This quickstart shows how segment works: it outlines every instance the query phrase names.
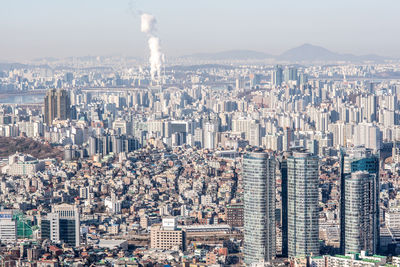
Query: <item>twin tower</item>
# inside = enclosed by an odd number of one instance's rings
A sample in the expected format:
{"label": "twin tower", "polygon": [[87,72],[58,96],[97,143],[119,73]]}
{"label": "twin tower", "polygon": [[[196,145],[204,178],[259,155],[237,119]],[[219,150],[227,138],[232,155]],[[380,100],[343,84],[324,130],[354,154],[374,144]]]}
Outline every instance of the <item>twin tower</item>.
{"label": "twin tower", "polygon": [[[276,255],[276,223],[275,218],[276,202],[276,179],[277,163],[281,174],[282,213],[282,255],[290,257],[318,256],[320,251],[319,234],[319,158],[310,153],[301,151],[294,151],[278,161],[268,153],[256,152],[245,154],[243,160],[244,208],[244,259],[246,266],[254,263],[271,261]],[[379,171],[379,160],[371,151],[362,147],[351,149],[346,153],[342,152],[340,160],[341,166],[340,170],[341,190],[340,210],[341,228],[341,243],[342,253],[357,252],[364,250],[375,252],[378,244],[379,229],[378,225]],[[363,203],[369,203],[367,208]]]}

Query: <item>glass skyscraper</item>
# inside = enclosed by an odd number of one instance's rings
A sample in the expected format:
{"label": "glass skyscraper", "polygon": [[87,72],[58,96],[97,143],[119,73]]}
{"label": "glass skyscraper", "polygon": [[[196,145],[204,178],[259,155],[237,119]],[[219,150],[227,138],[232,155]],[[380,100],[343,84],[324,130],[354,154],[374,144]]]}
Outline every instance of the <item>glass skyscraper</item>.
{"label": "glass skyscraper", "polygon": [[288,220],[287,222],[288,216],[288,190],[287,186],[288,180],[287,159],[287,155],[286,155],[278,160],[281,178],[281,221],[282,243],[282,256],[287,258],[288,254]]}
{"label": "glass skyscraper", "polygon": [[288,157],[287,162],[287,171],[288,181],[287,186],[288,208],[288,257],[294,257],[311,255],[315,256],[319,254],[319,192],[318,188],[319,180],[318,157],[306,152],[293,152],[292,156]]}
{"label": "glass skyscraper", "polygon": [[272,73],[271,80],[272,84],[276,86],[281,86],[281,85],[283,81],[283,71],[282,66],[278,65],[276,65]]}
{"label": "glass skyscraper", "polygon": [[245,155],[243,161],[244,202],[244,261],[246,265],[259,262],[267,262],[274,258],[276,254],[275,221],[275,158],[266,153],[253,152]]}
{"label": "glass skyscraper", "polygon": [[376,213],[376,183],[375,174],[371,174],[366,171],[358,171],[346,176],[345,181],[345,186],[346,190],[345,195],[345,237],[345,253],[358,253],[363,250],[372,253],[376,253],[376,245],[377,239],[376,226],[377,222]]}
{"label": "glass skyscraper", "polygon": [[341,253],[344,254],[346,249],[346,237],[345,233],[346,225],[346,196],[347,194],[346,177],[350,174],[360,171],[365,171],[370,174],[374,174],[375,180],[375,212],[376,219],[375,220],[374,230],[375,250],[379,245],[379,200],[380,185],[379,176],[379,156],[375,154],[371,150],[361,146],[359,147],[350,148],[345,151],[341,151],[341,179],[340,188],[341,192],[340,211],[340,220],[341,224],[340,241]]}

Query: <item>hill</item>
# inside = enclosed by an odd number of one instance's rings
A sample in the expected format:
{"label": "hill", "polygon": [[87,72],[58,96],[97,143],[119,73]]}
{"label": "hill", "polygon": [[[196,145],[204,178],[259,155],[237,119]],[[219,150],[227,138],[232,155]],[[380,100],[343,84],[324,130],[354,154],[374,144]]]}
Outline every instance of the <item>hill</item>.
{"label": "hill", "polygon": [[322,62],[347,61],[352,62],[360,62],[367,61],[382,62],[388,58],[372,54],[359,56],[351,54],[343,54],[334,52],[323,47],[310,44],[304,44],[288,50],[279,55],[275,56],[267,53],[250,50],[232,50],[213,53],[198,53],[180,57],[180,59],[202,60],[207,61],[223,61],[236,60],[240,61],[257,60],[270,60],[272,59],[278,62],[280,61],[297,62],[313,62],[317,61]]}
{"label": "hill", "polygon": [[386,58],[379,56],[371,54],[372,55],[364,55],[358,56],[351,54],[342,54],[331,51],[323,47],[309,44],[303,44],[303,45],[290,49],[286,51],[280,55],[276,57],[277,60],[294,61],[309,61],[307,62],[316,61],[351,61],[355,62],[366,61],[384,61]]}
{"label": "hill", "polygon": [[55,158],[62,159],[63,155],[63,151],[60,149],[52,146],[48,144],[44,144],[40,142],[34,140],[30,138],[20,137],[15,138],[7,137],[0,137],[0,157],[7,157],[15,153],[15,152],[19,152],[29,154],[39,159],[48,158]]}
{"label": "hill", "polygon": [[248,50],[228,50],[230,51],[225,51],[213,53],[198,53],[190,55],[183,56],[182,58],[189,59],[187,58],[202,60],[242,60],[259,59],[272,58],[273,56],[265,53],[256,51]]}

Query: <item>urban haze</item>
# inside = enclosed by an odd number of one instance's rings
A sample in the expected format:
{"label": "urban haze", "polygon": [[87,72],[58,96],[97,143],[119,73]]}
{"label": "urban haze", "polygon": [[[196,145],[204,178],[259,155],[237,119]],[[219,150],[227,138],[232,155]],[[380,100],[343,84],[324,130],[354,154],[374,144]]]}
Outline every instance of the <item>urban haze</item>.
{"label": "urban haze", "polygon": [[63,266],[140,267],[176,266],[189,267],[223,266],[280,267],[353,267],[400,266],[400,153],[400,57],[399,18],[400,2],[394,0],[280,1],[206,0],[202,1],[152,0],[18,1],[2,0],[0,13],[0,267],[59,267]]}

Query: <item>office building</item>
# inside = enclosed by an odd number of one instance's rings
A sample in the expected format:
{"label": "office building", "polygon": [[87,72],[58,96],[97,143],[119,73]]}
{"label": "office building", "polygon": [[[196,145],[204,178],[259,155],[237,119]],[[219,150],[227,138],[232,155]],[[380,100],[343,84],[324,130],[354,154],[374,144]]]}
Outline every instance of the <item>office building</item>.
{"label": "office building", "polygon": [[60,240],[60,228],[59,230],[60,225],[59,214],[55,213],[49,213],[41,219],[40,230],[41,228],[41,237],[43,240],[46,239],[50,240],[53,242],[58,243]]}
{"label": "office building", "polygon": [[275,213],[275,158],[271,157],[268,153],[247,153],[243,159],[243,172],[244,194],[244,262],[249,265],[261,261],[269,262],[275,257],[276,253]]}
{"label": "office building", "polygon": [[27,176],[34,175],[39,172],[44,170],[45,169],[45,165],[43,161],[40,161],[30,155],[20,153],[16,153],[14,154],[9,156],[9,160],[8,162],[9,164],[2,168],[2,172],[11,175]]}
{"label": "office building", "polygon": [[177,228],[177,222],[176,218],[163,218],[162,225],[152,225],[150,232],[150,246],[151,248],[167,250],[184,250],[184,232],[180,229]]}
{"label": "office building", "polygon": [[67,91],[62,89],[52,89],[47,92],[44,101],[44,120],[47,125],[52,125],[54,119],[65,120],[69,119],[70,115],[70,98]]}
{"label": "office building", "polygon": [[288,256],[293,257],[314,255],[313,256],[319,255],[319,205],[318,198],[319,194],[318,187],[319,180],[318,157],[314,156],[310,153],[296,151],[287,159],[288,191],[287,189],[288,199]]}
{"label": "office building", "polygon": [[17,221],[13,219],[13,211],[11,210],[7,210],[5,211],[0,211],[0,241],[4,243],[11,242],[16,242],[17,238]]}
{"label": "office building", "polygon": [[52,207],[52,213],[58,214],[59,222],[59,239],[68,245],[78,247],[80,244],[80,224],[79,211],[76,205],[62,204]]}

